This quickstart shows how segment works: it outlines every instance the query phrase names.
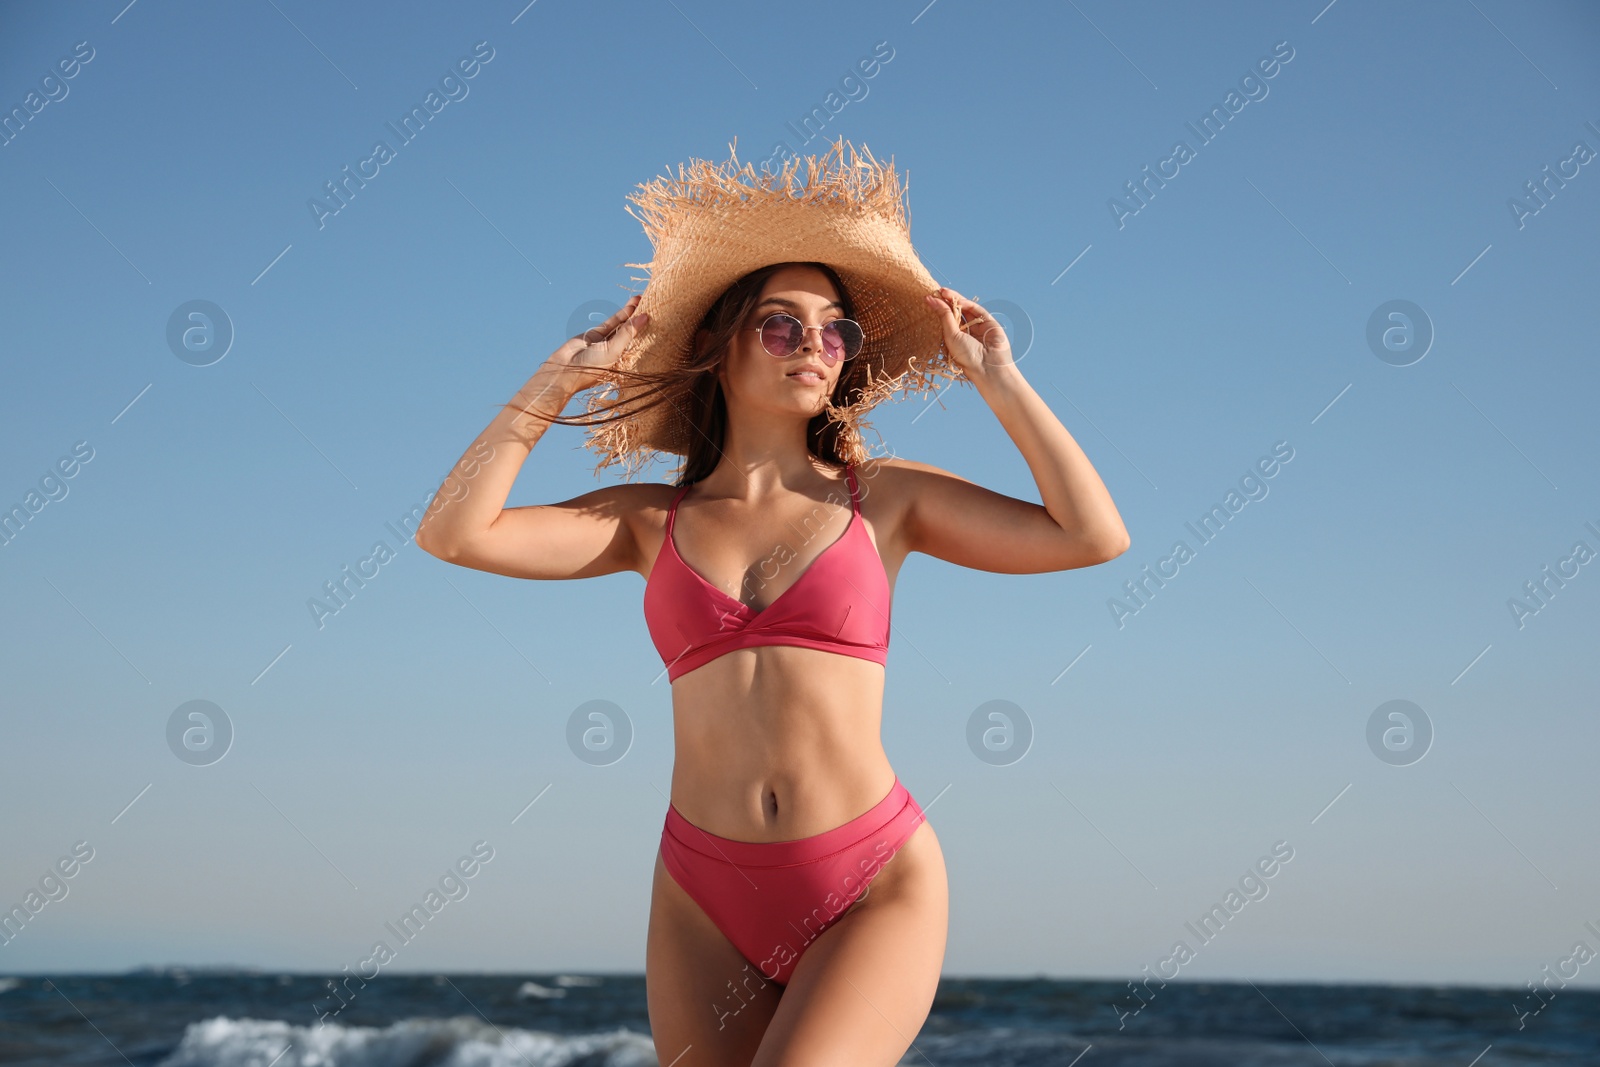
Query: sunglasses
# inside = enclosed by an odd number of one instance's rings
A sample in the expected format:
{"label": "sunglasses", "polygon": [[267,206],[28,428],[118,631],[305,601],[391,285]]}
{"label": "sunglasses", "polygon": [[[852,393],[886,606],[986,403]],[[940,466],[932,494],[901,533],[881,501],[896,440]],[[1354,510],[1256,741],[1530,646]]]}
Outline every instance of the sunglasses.
{"label": "sunglasses", "polygon": [[863,346],[864,334],[860,325],[853,320],[842,318],[832,320],[819,327],[807,327],[793,316],[783,313],[776,313],[767,317],[761,325],[752,329],[760,334],[761,344],[768,353],[777,358],[786,358],[793,355],[800,347],[808,329],[820,330],[823,360],[829,366],[854,358]]}

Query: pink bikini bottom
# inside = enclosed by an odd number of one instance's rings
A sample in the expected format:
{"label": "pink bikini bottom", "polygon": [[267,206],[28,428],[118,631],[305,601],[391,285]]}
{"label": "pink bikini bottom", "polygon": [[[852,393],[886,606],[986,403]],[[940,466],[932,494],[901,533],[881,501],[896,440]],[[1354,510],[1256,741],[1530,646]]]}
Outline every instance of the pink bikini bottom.
{"label": "pink bikini bottom", "polygon": [[669,803],[660,848],[666,870],[749,962],[767,979],[786,986],[803,951],[865,893],[869,884],[926,818],[923,811],[897,777],[888,795],[867,812],[839,826],[807,838],[774,842],[744,842],[712,835],[690,823]]}

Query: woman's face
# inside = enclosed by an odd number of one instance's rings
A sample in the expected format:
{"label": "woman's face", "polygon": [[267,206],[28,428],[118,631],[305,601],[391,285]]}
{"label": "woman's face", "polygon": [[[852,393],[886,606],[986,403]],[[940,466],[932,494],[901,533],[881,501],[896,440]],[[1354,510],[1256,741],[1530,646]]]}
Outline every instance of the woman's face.
{"label": "woman's face", "polygon": [[[829,320],[844,317],[840,296],[826,275],[814,267],[793,266],[780,269],[767,279],[758,302],[742,324],[718,373],[729,405],[808,419],[821,412],[846,365],[842,360],[830,366],[823,358],[820,327]],[[806,326],[801,346],[787,358],[773,357],[762,345],[759,328],[774,313],[790,314]]]}

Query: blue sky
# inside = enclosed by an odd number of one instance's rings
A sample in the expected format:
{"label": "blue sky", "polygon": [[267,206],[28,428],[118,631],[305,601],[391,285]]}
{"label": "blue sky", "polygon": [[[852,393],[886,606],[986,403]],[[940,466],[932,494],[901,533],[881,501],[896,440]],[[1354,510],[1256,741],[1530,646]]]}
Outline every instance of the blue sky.
{"label": "blue sky", "polygon": [[[338,972],[481,840],[494,852],[395,969],[642,970],[650,878],[672,761],[670,695],[640,614],[640,576],[535,584],[447,566],[392,532],[594,301],[622,301],[650,247],[622,205],[634,186],[691,157],[758,161],[843,136],[909,173],[913,241],[936,277],[1032,331],[1022,370],[1095,462],[1123,513],[1133,546],[1109,565],[1049,575],[991,575],[914,555],[898,575],[883,735],[896,771],[926,806],[945,849],[953,894],[947,973],[1130,978],[1190,942],[1181,977],[1495,983],[1520,987],[1600,933],[1594,829],[1600,494],[1593,453],[1595,231],[1600,218],[1600,11],[1581,3],[1315,3],[817,4],[800,16],[731,4],[327,6],[57,4],[0,14],[0,105],[25,108],[0,147],[8,247],[0,505],[35,507],[0,548],[7,767],[0,779],[0,904],[20,902],[81,840],[94,854],[0,951],[0,972],[228,963]],[[967,387],[878,411],[881,446],[1027,500],[1040,499],[1026,464],[980,396]],[[511,505],[565,500],[599,485],[579,429],[554,429],[523,468]],[[587,701],[611,701],[632,724],[627,754],[597,767],[567,747],[568,718]],[[225,758],[192,766],[167,743],[173,713],[196,699],[221,707],[233,734]],[[1033,738],[1022,758],[986,763],[967,744],[969,720],[993,700],[1019,707]],[[1281,841],[1294,853],[1203,947],[1187,929]],[[1414,704],[1432,737],[1422,759],[1369,744],[1369,722],[1391,700]],[[306,605],[382,540],[394,557],[321,627]],[[382,138],[396,151],[336,214],[309,205]],[[196,355],[168,337],[196,300],[218,308],[229,340]],[[387,127],[436,88],[451,99],[409,144]],[[1216,504],[1230,517],[1208,541],[1189,530]],[[815,107],[829,119],[808,144],[794,130]]]}

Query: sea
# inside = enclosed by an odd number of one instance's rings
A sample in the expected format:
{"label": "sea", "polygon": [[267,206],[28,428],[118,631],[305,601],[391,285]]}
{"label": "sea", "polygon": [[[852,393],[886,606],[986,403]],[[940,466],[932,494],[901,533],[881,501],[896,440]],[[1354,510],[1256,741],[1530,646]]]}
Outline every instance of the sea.
{"label": "sea", "polygon": [[[325,976],[264,971],[149,968],[127,973],[0,976],[0,1065],[167,1067],[655,1067],[642,974],[383,974],[336,1010]],[[899,1063],[935,1067],[1357,1067],[1498,1067],[1539,1064],[1600,1065],[1600,992],[1471,987],[1175,981],[1138,1000],[1125,982],[1013,978],[943,978],[929,1018]]]}

